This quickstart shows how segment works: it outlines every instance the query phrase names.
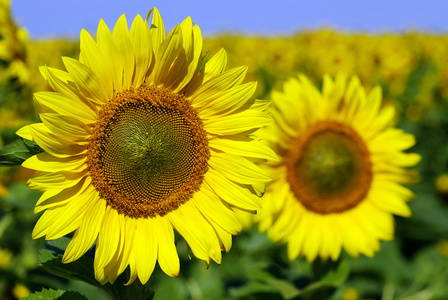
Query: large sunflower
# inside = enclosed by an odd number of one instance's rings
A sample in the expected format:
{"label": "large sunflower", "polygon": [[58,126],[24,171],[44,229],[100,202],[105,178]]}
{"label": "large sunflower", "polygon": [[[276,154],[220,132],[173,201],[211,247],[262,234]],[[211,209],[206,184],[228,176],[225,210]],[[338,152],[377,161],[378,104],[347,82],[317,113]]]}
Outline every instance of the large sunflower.
{"label": "large sunflower", "polygon": [[63,57],[67,72],[42,66],[41,72],[55,92],[36,92],[35,100],[42,122],[24,127],[18,131],[19,136],[36,141],[45,151],[25,161],[22,166],[39,171],[27,184],[32,189],[44,191],[35,208],[36,213],[45,210],[34,228],[33,238],[56,239],[75,231],[63,257],[65,264],[78,259],[96,242],[94,265],[96,278],[102,283],[112,282],[130,265],[129,284],[138,277],[143,284],[148,281],[157,261],[164,272],[171,276],[179,276],[179,260],[175,244],[173,228],[185,239],[195,256],[209,264],[210,258],[220,264],[222,250],[228,251],[231,246],[231,235],[240,233],[241,227],[233,209],[252,211],[259,209],[258,199],[250,190],[262,188],[270,177],[251,161],[255,159],[271,159],[276,157],[272,151],[250,135],[255,129],[273,122],[264,111],[269,102],[261,100],[250,100],[257,83],[242,83],[246,73],[246,66],[225,71],[227,54],[222,49],[204,65],[202,61],[202,39],[200,29],[188,18],[178,25],[166,36],[163,22],[157,10],[153,9],[152,23],[148,24],[149,13],[146,21],[137,15],[129,31],[124,14],[117,22],[112,33],[102,19],[99,24],[96,41],[85,31],[81,31],[80,60]]}
{"label": "large sunflower", "polygon": [[293,260],[300,254],[312,261],[318,256],[335,260],[339,257],[342,248],[355,257],[361,253],[371,257],[380,248],[379,241],[393,239],[394,225],[393,214],[407,217],[412,214],[406,203],[414,194],[401,185],[412,180],[411,172],[405,168],[416,164],[420,160],[420,155],[402,152],[415,144],[413,136],[390,126],[394,116],[393,106],[381,107],[381,90],[377,86],[367,96],[356,76],[347,83],[346,76],[339,75],[334,81],[326,75],[321,93],[305,76],[294,77],[284,84],[284,92],[273,92],[271,112],[276,123],[260,130],[280,157],[280,161],[266,164],[265,169],[274,178],[266,187],[266,193],[262,200],[263,211],[258,215],[260,230],[267,231],[271,240],[287,242],[289,259]]}

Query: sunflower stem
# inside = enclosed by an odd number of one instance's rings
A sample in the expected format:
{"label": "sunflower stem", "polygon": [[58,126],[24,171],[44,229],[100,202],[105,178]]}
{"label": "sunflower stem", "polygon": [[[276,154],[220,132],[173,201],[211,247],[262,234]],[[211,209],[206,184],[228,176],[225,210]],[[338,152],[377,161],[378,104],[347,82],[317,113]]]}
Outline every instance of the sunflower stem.
{"label": "sunflower stem", "polygon": [[127,287],[126,299],[129,300],[152,300],[154,297],[154,291],[147,285],[143,285],[137,280]]}
{"label": "sunflower stem", "polygon": [[337,261],[327,260],[322,260],[322,259],[318,257],[313,261],[312,266],[313,281],[318,281],[324,277],[328,272],[332,270],[336,270],[338,268],[340,261],[340,259],[336,260]]}

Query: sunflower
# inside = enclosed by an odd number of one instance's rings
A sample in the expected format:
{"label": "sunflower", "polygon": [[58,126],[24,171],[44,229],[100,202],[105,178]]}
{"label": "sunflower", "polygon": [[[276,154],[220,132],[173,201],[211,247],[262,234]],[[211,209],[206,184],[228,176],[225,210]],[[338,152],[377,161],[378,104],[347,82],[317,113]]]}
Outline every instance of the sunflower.
{"label": "sunflower", "polygon": [[272,122],[272,118],[264,111],[270,101],[250,99],[256,88],[256,82],[242,83],[248,68],[242,67],[225,71],[227,58],[224,50],[219,51],[204,64],[202,60],[202,38],[200,30],[188,17],[166,36],[163,21],[155,7],[144,20],[137,14],[129,31],[125,15],[121,16],[111,32],[102,19],[99,24],[96,41],[83,29],[81,35],[79,60],[62,57],[67,72],[44,66],[40,71],[55,92],[36,92],[34,98],[42,123],[28,125],[18,130],[18,135],[33,140],[46,151],[23,162],[23,166],[38,171],[28,182],[29,189],[44,191],[35,208],[36,213],[44,211],[33,231],[32,238],[56,239],[75,231],[63,257],[63,262],[68,263],[80,258],[96,241],[94,265],[96,279],[101,283],[112,282],[129,266],[130,272],[129,285],[137,278],[143,283],[147,282],[157,262],[162,270],[171,277],[179,276],[179,259],[175,244],[174,229],[185,239],[194,255],[209,264],[211,259],[220,264],[222,251],[229,251],[232,242],[231,237],[241,231],[241,226],[233,211],[239,209],[252,212],[260,208],[258,198],[252,191],[261,189],[270,177],[253,162],[260,159],[276,159],[274,152],[252,136],[255,130]]}
{"label": "sunflower", "polygon": [[394,108],[390,106],[381,107],[381,88],[375,87],[367,96],[358,78],[354,77],[349,80],[343,75],[338,75],[335,80],[325,75],[322,93],[304,76],[292,78],[284,84],[284,92],[273,92],[271,112],[276,124],[260,129],[270,145],[279,156],[280,161],[266,164],[264,169],[274,178],[266,187],[266,192],[262,202],[263,210],[257,217],[260,231],[268,231],[268,237],[274,241],[288,242],[288,256],[291,261],[302,254],[310,262],[317,258],[337,260],[343,247],[354,258],[360,254],[371,257],[380,247],[379,240],[393,240],[394,226],[393,214],[409,218],[411,211],[405,202],[414,196],[412,192],[401,185],[412,181],[415,174],[404,167],[414,166],[421,158],[418,154],[402,152],[415,144],[413,136],[390,126],[394,116]]}

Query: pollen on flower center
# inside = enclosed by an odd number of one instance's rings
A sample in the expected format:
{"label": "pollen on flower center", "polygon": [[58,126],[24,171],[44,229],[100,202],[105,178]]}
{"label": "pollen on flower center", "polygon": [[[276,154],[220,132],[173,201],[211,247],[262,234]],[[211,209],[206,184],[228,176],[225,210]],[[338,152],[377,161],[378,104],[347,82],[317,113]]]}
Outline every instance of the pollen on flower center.
{"label": "pollen on flower center", "polygon": [[341,212],[352,208],[359,204],[366,196],[372,180],[372,169],[368,150],[364,142],[352,128],[344,124],[331,121],[323,121],[312,126],[299,136],[287,156],[287,179],[296,198],[309,210],[322,214]]}
{"label": "pollen on flower center", "polygon": [[100,111],[88,148],[88,165],[93,184],[107,204],[120,213],[135,218],[162,216],[189,200],[200,187],[207,169],[207,162],[210,156],[206,134],[202,122],[184,97],[161,87],[143,85],[135,90],[127,90],[114,96]]}

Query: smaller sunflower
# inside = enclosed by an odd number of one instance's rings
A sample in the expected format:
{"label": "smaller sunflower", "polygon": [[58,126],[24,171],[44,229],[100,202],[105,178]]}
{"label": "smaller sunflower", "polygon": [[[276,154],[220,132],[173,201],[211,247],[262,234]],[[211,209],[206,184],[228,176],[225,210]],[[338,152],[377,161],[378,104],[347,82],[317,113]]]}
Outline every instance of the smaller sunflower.
{"label": "smaller sunflower", "polygon": [[261,129],[261,133],[279,156],[280,162],[268,162],[264,167],[273,179],[266,187],[266,193],[263,199],[263,210],[257,217],[261,231],[267,231],[270,240],[288,242],[288,256],[291,261],[301,254],[310,262],[317,258],[337,260],[343,247],[354,258],[360,254],[372,257],[380,247],[379,240],[393,240],[394,230],[393,214],[409,218],[411,211],[405,202],[413,198],[413,193],[401,185],[412,182],[415,173],[405,168],[416,165],[421,158],[418,154],[402,152],[415,144],[413,136],[391,126],[394,116],[394,108],[390,106],[381,107],[381,89],[377,86],[367,95],[355,76],[349,82],[345,76],[339,74],[334,80],[328,76],[324,76],[323,91],[318,91],[304,75],[286,81],[283,92],[273,92],[271,113],[277,123]]}

